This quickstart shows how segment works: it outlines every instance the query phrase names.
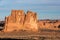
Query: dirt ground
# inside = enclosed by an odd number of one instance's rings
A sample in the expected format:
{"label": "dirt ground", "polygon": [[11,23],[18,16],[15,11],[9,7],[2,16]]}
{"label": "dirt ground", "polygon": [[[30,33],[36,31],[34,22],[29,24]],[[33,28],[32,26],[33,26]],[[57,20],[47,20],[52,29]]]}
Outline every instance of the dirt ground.
{"label": "dirt ground", "polygon": [[17,39],[23,39],[26,40],[24,39],[29,40],[27,39],[32,40],[36,39],[39,40],[60,40],[60,31],[56,31],[48,30],[50,31],[44,30],[40,30],[42,31],[36,32],[24,31],[19,31],[7,32],[0,32],[0,38],[3,38],[1,39],[5,38],[8,39],[6,38]]}

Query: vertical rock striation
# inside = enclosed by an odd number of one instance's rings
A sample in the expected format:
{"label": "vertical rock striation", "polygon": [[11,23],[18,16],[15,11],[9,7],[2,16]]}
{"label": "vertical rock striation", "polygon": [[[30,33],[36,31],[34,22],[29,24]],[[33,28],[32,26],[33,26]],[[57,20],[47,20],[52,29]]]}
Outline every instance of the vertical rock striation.
{"label": "vertical rock striation", "polygon": [[35,12],[28,11],[25,18],[24,26],[26,30],[37,31],[38,31],[37,20],[37,16]]}
{"label": "vertical rock striation", "polygon": [[9,16],[5,18],[5,27],[4,31],[9,31],[7,32],[11,31],[14,31],[22,29],[24,20],[24,17],[25,15],[23,10],[12,10],[11,15],[9,15]]}
{"label": "vertical rock striation", "polygon": [[12,10],[11,15],[9,15],[9,16],[5,18],[5,26],[4,31],[7,32],[17,31],[22,30],[27,30],[34,31],[38,31],[37,22],[37,18],[36,13],[29,11],[28,11],[26,15],[25,15],[23,10]]}

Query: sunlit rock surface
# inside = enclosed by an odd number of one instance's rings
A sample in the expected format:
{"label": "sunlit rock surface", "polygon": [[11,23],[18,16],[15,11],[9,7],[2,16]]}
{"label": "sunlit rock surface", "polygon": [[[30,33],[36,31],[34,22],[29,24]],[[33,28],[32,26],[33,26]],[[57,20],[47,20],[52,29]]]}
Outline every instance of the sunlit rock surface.
{"label": "sunlit rock surface", "polygon": [[40,29],[45,29],[56,30],[60,30],[60,20],[38,20],[38,25]]}
{"label": "sunlit rock surface", "polygon": [[5,27],[4,31],[7,32],[15,31],[24,30],[34,31],[38,31],[37,20],[37,16],[35,12],[28,11],[26,15],[23,10],[12,10],[11,15],[9,15],[9,16],[5,18]]}
{"label": "sunlit rock surface", "polygon": [[25,22],[24,21],[24,26],[26,30],[37,31],[38,31],[37,19],[37,16],[35,12],[29,11],[28,11],[26,15]]}
{"label": "sunlit rock surface", "polygon": [[60,30],[60,20],[41,20],[37,19],[37,13],[31,11],[27,11],[26,13],[22,10],[12,10],[11,15],[10,15],[6,17],[5,16],[5,21],[4,32],[8,32],[17,31],[23,30],[24,31],[30,31],[37,32],[41,29],[45,29],[56,30]]}
{"label": "sunlit rock surface", "polygon": [[9,16],[5,18],[5,27],[4,31],[17,31],[21,29],[22,29],[24,20],[24,17],[25,15],[23,10],[12,10],[11,15],[9,15]]}

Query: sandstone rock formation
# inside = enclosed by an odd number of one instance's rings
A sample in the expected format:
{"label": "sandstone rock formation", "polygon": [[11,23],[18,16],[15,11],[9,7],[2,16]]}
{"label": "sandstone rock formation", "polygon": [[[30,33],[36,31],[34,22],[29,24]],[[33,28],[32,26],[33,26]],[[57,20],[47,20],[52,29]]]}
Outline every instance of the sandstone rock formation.
{"label": "sandstone rock formation", "polygon": [[33,31],[38,31],[37,19],[37,16],[35,12],[29,11],[28,11],[26,15],[24,25],[25,29]]}
{"label": "sandstone rock formation", "polygon": [[50,20],[39,20],[38,22],[37,17],[37,16],[35,12],[29,11],[25,14],[23,10],[12,10],[11,15],[10,15],[6,17],[5,18],[5,24],[4,28],[5,26],[4,31],[6,32],[10,32],[15,31],[24,30],[29,31],[38,32],[38,30],[43,29],[49,29],[52,30],[50,29],[55,30],[60,30],[60,21],[56,20],[58,21]]}
{"label": "sandstone rock formation", "polygon": [[10,14],[9,16],[5,18],[5,27],[4,31],[11,31],[18,30],[22,29],[23,26],[24,18],[25,15],[23,10],[12,10],[11,16]]}
{"label": "sandstone rock formation", "polygon": [[28,11],[26,15],[25,15],[23,10],[12,10],[11,16],[10,14],[9,16],[5,18],[5,27],[4,31],[7,32],[15,31],[24,30],[37,31],[38,31],[37,20],[37,18],[36,13],[29,11]]}
{"label": "sandstone rock formation", "polygon": [[60,30],[60,26],[59,28],[60,22],[59,21],[53,20],[39,20],[38,23],[38,27],[41,29],[45,29],[56,30]]}

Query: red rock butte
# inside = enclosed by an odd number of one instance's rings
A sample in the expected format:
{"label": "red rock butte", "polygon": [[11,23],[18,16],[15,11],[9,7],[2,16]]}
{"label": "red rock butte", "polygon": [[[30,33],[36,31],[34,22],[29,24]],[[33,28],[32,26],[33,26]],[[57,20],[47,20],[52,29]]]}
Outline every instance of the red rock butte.
{"label": "red rock butte", "polygon": [[37,13],[36,12],[28,11],[27,11],[26,15],[25,12],[22,10],[12,10],[11,15],[10,15],[6,17],[5,18],[5,27],[4,25],[5,29],[4,27],[4,32],[10,32],[14,31],[25,30],[29,31],[38,32],[39,28],[42,29],[52,29],[56,30],[60,28],[60,20],[58,21],[56,21],[52,20],[54,21],[46,20],[38,20],[37,17]]}
{"label": "red rock butte", "polygon": [[38,31],[37,18],[36,13],[31,11],[29,11],[25,14],[26,13],[22,10],[12,10],[11,15],[10,15],[7,17],[5,17],[5,27],[4,31],[7,32],[17,31],[22,30],[37,31]]}

